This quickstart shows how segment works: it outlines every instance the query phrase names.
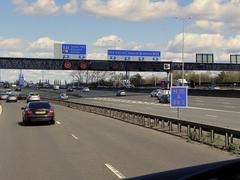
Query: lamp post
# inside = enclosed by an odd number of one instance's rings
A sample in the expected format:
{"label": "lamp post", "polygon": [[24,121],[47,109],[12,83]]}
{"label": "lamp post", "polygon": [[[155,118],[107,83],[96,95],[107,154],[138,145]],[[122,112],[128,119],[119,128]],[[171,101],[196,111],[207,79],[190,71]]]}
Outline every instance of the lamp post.
{"label": "lamp post", "polygon": [[189,20],[192,18],[190,17],[177,17],[175,18],[182,21],[182,86],[184,86],[184,73],[185,75],[184,68],[184,60],[185,46],[185,21]]}

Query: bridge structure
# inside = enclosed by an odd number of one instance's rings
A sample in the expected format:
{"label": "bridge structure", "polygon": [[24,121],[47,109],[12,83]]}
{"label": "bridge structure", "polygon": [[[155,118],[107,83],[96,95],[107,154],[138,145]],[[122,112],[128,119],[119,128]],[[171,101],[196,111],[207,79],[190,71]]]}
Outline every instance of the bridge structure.
{"label": "bridge structure", "polygon": [[[182,62],[170,62],[166,61],[150,62],[129,61],[125,61],[93,60],[67,60],[47,58],[26,58],[4,57],[0,57],[0,69],[18,69],[41,70],[80,70],[103,71],[124,71],[147,72],[167,72],[179,70],[182,70]],[[220,63],[206,63],[184,62],[184,69],[187,71],[240,71],[240,64]]]}

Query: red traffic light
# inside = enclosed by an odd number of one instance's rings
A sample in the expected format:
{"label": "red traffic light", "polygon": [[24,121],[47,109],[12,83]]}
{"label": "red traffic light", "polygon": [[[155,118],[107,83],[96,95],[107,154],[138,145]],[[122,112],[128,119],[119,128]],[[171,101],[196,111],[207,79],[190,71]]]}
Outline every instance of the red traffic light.
{"label": "red traffic light", "polygon": [[115,62],[113,63],[112,64],[112,70],[117,70],[119,66],[119,64]]}
{"label": "red traffic light", "polygon": [[72,68],[72,63],[69,61],[65,61],[64,64],[64,69],[67,70],[71,70]]}
{"label": "red traffic light", "polygon": [[88,68],[88,63],[84,61],[82,62],[80,62],[80,69],[83,70],[87,70]]}

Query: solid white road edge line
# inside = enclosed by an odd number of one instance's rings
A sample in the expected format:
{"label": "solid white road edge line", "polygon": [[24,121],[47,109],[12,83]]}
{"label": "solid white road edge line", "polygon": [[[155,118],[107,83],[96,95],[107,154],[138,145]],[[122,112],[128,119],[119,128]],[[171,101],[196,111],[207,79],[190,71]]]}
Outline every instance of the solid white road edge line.
{"label": "solid white road edge line", "polygon": [[110,170],[120,179],[126,179],[126,177],[124,175],[111,165],[107,163],[105,163],[105,166]]}
{"label": "solid white road edge line", "polygon": [[78,137],[73,134],[70,135],[75,139],[78,140]]}

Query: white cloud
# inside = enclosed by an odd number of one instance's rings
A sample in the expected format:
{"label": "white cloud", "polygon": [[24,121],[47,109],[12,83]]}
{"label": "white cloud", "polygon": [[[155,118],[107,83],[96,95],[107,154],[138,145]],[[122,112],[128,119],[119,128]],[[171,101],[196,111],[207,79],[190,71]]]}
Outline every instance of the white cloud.
{"label": "white cloud", "polygon": [[226,44],[226,52],[229,53],[240,53],[240,35],[235,36],[237,37],[231,37]]}
{"label": "white cloud", "polygon": [[94,46],[99,47],[114,47],[119,45],[122,41],[123,40],[119,37],[115,35],[108,35],[110,36],[105,36],[98,39],[97,40],[94,44]]}
{"label": "white cloud", "polygon": [[77,12],[78,10],[78,4],[77,0],[71,0],[63,6],[63,9],[65,13],[69,14],[73,14]]}
{"label": "white cloud", "polygon": [[196,22],[195,20],[195,25],[197,28],[201,28],[200,29],[205,31],[206,32],[220,32],[222,31],[224,27],[224,23],[222,22],[216,22],[204,20],[197,20]]}
{"label": "white cloud", "polygon": [[86,0],[82,2],[82,8],[86,11],[99,17],[104,17],[117,18],[122,20],[131,21],[144,21],[163,18],[168,17],[177,17],[181,16],[188,17],[192,17],[192,21],[194,24],[195,30],[206,33],[211,33],[222,32],[226,29],[232,29],[239,32],[240,16],[240,0],[194,0],[190,1],[188,5],[182,6],[178,3],[181,0],[124,0]]}
{"label": "white cloud", "polygon": [[56,3],[55,0],[36,0],[36,1],[32,3],[28,3],[27,1],[23,0],[12,0],[12,3],[16,6],[16,10],[20,12],[20,13],[34,15],[42,15],[44,16],[53,15],[59,12],[60,8]]}
{"label": "white cloud", "polygon": [[107,35],[109,36],[105,36],[98,39],[97,40],[93,45],[97,47],[106,48],[124,49],[134,50],[138,50],[142,48],[142,46],[138,43],[134,41],[126,42],[123,41],[122,38],[119,37],[115,35]]}
{"label": "white cloud", "polygon": [[240,5],[240,1],[238,0],[230,0],[226,1],[214,0],[193,0],[193,2],[183,9],[187,14],[192,16],[198,19],[205,19],[217,21],[223,21],[227,22],[227,21],[240,18],[240,13],[239,9]]}
{"label": "white cloud", "polygon": [[226,21],[240,18],[240,13],[239,9],[240,5],[240,0],[229,0],[225,1],[217,0],[194,0],[186,6],[180,6],[178,2],[180,0],[157,0],[153,1],[149,0],[129,0],[125,1],[119,0],[85,0],[82,4],[83,9],[98,16],[114,17],[126,20],[133,21],[141,21],[158,18],[176,16],[180,16],[184,15],[187,16],[191,16],[198,20],[203,20]]}
{"label": "white cloud", "polygon": [[[186,33],[185,36],[185,40],[184,42],[185,46],[185,50],[188,52],[197,52],[202,51],[207,52],[211,51],[216,48],[221,48],[224,44],[224,36],[223,36],[219,34],[200,34]],[[179,35],[176,35],[174,40],[169,41],[168,45],[167,47],[168,51],[176,52],[180,52],[182,47],[182,34],[177,34]]]}
{"label": "white cloud", "polygon": [[[234,37],[227,38],[222,35],[218,34],[200,34],[186,33],[185,36],[185,59],[189,61],[194,61],[196,53],[213,53],[215,57],[215,61],[225,61],[229,62],[229,58],[230,54],[240,54],[240,35],[238,35]],[[166,53],[163,53],[163,59],[171,59],[175,60],[177,59],[181,60],[182,40],[182,34],[177,34],[174,39],[168,42]]]}
{"label": "white cloud", "polygon": [[24,53],[22,52],[16,51],[12,51],[7,53],[9,54],[6,56],[13,57],[24,57]]}
{"label": "white cloud", "polygon": [[87,58],[87,59],[100,60],[107,60],[107,56],[106,53],[102,52],[94,52],[92,53],[88,53]]}
{"label": "white cloud", "polygon": [[21,39],[17,38],[7,38],[9,39],[0,38],[0,51],[7,50],[11,51],[12,50],[16,50],[21,49],[21,48],[23,41]]}
{"label": "white cloud", "polygon": [[178,10],[177,0],[169,0],[153,1],[155,2],[148,0],[110,0],[105,1],[103,0],[85,0],[82,5],[83,9],[98,16],[100,16],[113,17],[131,21],[139,21],[152,19],[170,16],[175,15]]}
{"label": "white cloud", "polygon": [[54,47],[54,43],[59,43],[59,41],[53,40],[48,37],[42,37],[36,40],[37,41],[32,42],[29,44],[29,48],[27,48],[31,51],[35,51],[33,52],[39,51],[37,52],[41,51],[40,52],[44,51],[47,52],[51,52],[49,51],[53,52]]}

